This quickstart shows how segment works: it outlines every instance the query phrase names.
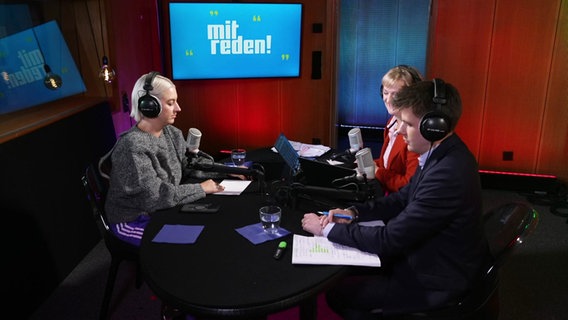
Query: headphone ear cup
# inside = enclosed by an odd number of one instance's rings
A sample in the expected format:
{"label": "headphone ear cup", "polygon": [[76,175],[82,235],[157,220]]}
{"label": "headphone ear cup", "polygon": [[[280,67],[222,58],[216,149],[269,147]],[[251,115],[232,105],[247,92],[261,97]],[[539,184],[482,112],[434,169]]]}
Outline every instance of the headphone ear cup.
{"label": "headphone ear cup", "polygon": [[425,114],[421,121],[420,126],[420,131],[422,136],[428,141],[433,142],[439,140],[443,138],[449,133],[450,123],[448,117],[444,113],[437,111],[433,111]]}
{"label": "headphone ear cup", "polygon": [[138,108],[141,113],[146,117],[151,118],[156,118],[161,112],[161,104],[158,98],[148,93],[145,94],[145,95],[139,98],[138,104]]}

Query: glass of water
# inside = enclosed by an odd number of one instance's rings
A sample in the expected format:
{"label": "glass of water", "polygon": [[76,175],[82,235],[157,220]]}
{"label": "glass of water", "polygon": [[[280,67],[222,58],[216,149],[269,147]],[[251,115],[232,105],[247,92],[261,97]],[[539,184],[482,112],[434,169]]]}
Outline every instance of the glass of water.
{"label": "glass of water", "polygon": [[241,148],[237,148],[239,149],[233,149],[231,152],[231,157],[232,161],[235,166],[243,166],[246,160],[246,150]]}
{"label": "glass of water", "polygon": [[281,207],[273,205],[267,205],[269,206],[264,206],[259,209],[260,218],[264,231],[269,234],[277,234],[280,226],[281,216]]}

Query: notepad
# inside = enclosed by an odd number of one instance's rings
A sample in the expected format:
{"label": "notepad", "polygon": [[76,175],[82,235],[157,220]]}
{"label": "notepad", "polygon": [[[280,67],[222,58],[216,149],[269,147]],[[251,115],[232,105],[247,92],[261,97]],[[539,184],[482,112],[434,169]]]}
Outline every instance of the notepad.
{"label": "notepad", "polygon": [[225,189],[221,192],[214,193],[217,195],[240,195],[248,186],[251,182],[250,180],[235,180],[225,179],[219,184],[222,185]]}
{"label": "notepad", "polygon": [[331,242],[326,237],[310,236],[310,237],[294,234],[293,239],[293,243],[292,264],[306,264],[329,265],[350,265],[361,266],[380,267],[381,263],[380,258],[375,254],[368,253],[355,248],[346,246]]}

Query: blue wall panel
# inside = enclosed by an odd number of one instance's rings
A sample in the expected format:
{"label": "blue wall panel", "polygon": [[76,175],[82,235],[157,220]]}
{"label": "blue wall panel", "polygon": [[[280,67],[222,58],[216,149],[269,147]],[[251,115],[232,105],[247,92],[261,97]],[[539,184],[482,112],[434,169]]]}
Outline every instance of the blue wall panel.
{"label": "blue wall panel", "polygon": [[354,0],[342,0],[341,9],[339,41],[339,73],[337,93],[338,109],[338,125],[345,125],[379,127],[383,127],[387,120],[388,116],[379,92],[381,77],[392,67],[399,64],[406,64],[416,67],[423,75],[425,72],[429,18],[430,0],[390,0],[376,1]]}

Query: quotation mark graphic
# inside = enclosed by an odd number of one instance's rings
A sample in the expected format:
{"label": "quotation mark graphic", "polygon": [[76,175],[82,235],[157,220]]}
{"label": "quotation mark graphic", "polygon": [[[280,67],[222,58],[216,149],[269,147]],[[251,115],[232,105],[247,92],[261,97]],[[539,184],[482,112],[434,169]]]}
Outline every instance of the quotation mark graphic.
{"label": "quotation mark graphic", "polygon": [[209,14],[211,15],[209,16],[218,16],[219,14],[220,13],[216,10],[210,10]]}
{"label": "quotation mark graphic", "polygon": [[282,60],[289,60],[290,56],[290,54],[282,54],[281,57]]}
{"label": "quotation mark graphic", "polygon": [[253,16],[253,21],[256,22],[261,22],[261,18],[260,14],[259,16],[254,15],[256,16]]}

